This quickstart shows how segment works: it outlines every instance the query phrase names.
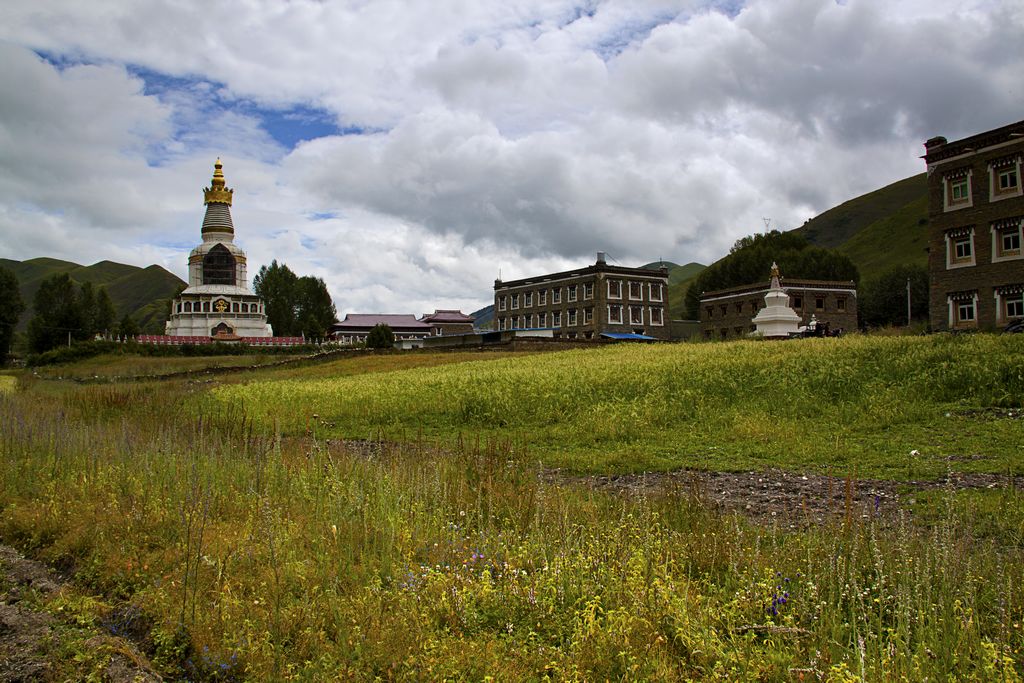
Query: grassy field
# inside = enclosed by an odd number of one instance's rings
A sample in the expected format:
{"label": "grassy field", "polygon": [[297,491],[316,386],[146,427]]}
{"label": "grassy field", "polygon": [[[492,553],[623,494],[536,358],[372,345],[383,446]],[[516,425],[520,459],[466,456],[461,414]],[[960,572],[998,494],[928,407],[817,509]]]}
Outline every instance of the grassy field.
{"label": "grassy field", "polygon": [[[855,338],[786,344],[749,343],[635,347],[496,358],[477,354],[366,356],[305,368],[244,373],[211,390],[176,381],[78,385],[19,376],[16,388],[0,395],[0,537],[75,573],[78,589],[48,602],[66,644],[51,654],[56,677],[101,677],[107,654],[73,638],[82,623],[138,634],[152,662],[171,680],[422,680],[1017,681],[1024,670],[1024,498],[1014,487],[966,492],[941,490],[919,495],[915,514],[883,520],[846,511],[820,527],[761,522],[712,510],[694,490],[627,496],[551,481],[544,467],[562,464],[584,472],[695,464],[707,467],[804,467],[917,478],[948,467],[1006,472],[1020,464],[1024,339],[980,335],[971,337]],[[325,436],[379,436],[384,440],[326,442]]]}

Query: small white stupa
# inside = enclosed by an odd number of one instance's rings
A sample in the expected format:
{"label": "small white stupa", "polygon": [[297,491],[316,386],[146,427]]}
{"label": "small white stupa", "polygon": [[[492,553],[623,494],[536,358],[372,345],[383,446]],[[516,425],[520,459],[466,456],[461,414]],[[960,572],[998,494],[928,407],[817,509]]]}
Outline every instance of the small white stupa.
{"label": "small white stupa", "polygon": [[751,335],[767,338],[787,338],[797,332],[801,322],[801,318],[789,305],[789,296],[781,286],[778,266],[774,261],[771,270],[771,283],[765,298],[765,308],[758,312],[752,321],[756,326],[756,331]]}

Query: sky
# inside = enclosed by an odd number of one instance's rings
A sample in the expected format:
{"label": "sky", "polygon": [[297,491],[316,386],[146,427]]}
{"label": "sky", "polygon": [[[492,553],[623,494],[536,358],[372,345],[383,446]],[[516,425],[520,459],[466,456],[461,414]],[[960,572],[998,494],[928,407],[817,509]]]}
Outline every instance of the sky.
{"label": "sky", "polygon": [[843,201],[923,171],[923,141],[939,134],[951,140],[1024,119],[1024,3],[1019,0],[407,0],[241,0],[234,2],[139,0],[7,0],[0,4],[0,257],[22,260],[45,255],[87,265],[104,259],[141,266],[157,263],[185,279],[187,254],[200,240],[203,194],[219,156],[234,197],[235,242],[247,252],[250,278],[273,259],[326,281],[339,313],[416,313],[454,307],[469,312],[493,302],[493,282],[585,266],[604,250],[612,263],[633,266],[659,260],[710,263],[724,255],[736,239],[766,229],[791,229]]}

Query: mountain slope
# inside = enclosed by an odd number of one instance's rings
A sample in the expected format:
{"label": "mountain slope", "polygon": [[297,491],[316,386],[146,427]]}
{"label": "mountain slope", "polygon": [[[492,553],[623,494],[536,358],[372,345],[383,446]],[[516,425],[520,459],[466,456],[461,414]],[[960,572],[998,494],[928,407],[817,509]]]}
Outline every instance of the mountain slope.
{"label": "mountain slope", "polygon": [[89,266],[43,257],[20,262],[7,259],[0,259],[0,266],[11,270],[18,279],[20,294],[27,307],[19,321],[18,330],[24,330],[33,314],[33,300],[42,281],[55,274],[67,273],[78,286],[89,281],[95,288],[105,287],[113,302],[118,320],[127,313],[137,320],[144,331],[161,333],[169,311],[169,302],[186,283],[162,267],[154,265],[144,268],[108,261],[102,261]]}

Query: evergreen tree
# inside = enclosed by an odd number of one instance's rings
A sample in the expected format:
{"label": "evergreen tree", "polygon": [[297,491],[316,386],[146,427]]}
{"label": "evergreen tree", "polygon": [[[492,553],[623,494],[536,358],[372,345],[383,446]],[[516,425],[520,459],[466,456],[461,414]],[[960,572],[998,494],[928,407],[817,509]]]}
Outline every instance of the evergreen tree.
{"label": "evergreen tree", "polygon": [[897,265],[872,278],[865,279],[858,295],[858,311],[863,324],[870,327],[890,325],[897,326],[907,325],[907,282],[910,281],[911,319],[924,320],[928,318],[928,297],[929,293],[928,272],[926,265]]}
{"label": "evergreen tree", "polygon": [[701,272],[688,289],[685,296],[686,314],[691,319],[699,319],[699,300],[702,292],[761,282],[767,283],[772,262],[777,263],[783,276],[795,279],[846,280],[859,281],[859,274],[856,267],[848,257],[833,250],[812,246],[800,235],[790,232],[773,231],[769,233],[749,236],[736,241],[727,256]]}
{"label": "evergreen tree", "polygon": [[329,327],[336,321],[336,310],[325,283],[321,278],[310,276],[305,276],[298,279],[296,289],[297,324],[300,332],[308,339],[324,338]]}
{"label": "evergreen tree", "polygon": [[0,301],[4,302],[0,309],[0,365],[5,364],[8,355],[12,344],[15,329],[19,318],[24,309],[24,303],[21,297],[17,278],[10,270],[0,267]]}
{"label": "evergreen tree", "polygon": [[285,264],[278,264],[275,258],[269,266],[262,266],[255,277],[253,284],[255,293],[263,299],[268,320],[276,336],[295,336],[299,331],[297,323],[297,299],[298,278]]}
{"label": "evergreen tree", "polygon": [[72,341],[85,339],[87,335],[84,326],[74,284],[67,273],[60,273],[44,280],[36,293],[33,304],[35,316],[29,321],[28,332],[29,348],[34,352],[41,353]]}
{"label": "evergreen tree", "polygon": [[119,323],[117,333],[120,337],[129,338],[135,337],[140,334],[140,329],[138,323],[128,314],[126,314]]}
{"label": "evergreen tree", "polygon": [[381,323],[372,328],[369,333],[366,340],[366,344],[367,348],[383,349],[392,347],[394,343],[394,335],[392,330],[388,325]]}
{"label": "evergreen tree", "polygon": [[106,287],[100,287],[96,299],[96,310],[93,324],[95,333],[110,334],[113,330],[116,318],[116,312],[112,301],[107,291]]}
{"label": "evergreen tree", "polygon": [[86,339],[93,337],[96,332],[96,305],[97,307],[96,297],[93,286],[91,282],[86,282],[81,285],[79,292],[77,303],[83,331],[82,336]]}

